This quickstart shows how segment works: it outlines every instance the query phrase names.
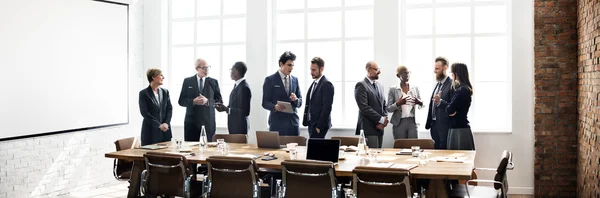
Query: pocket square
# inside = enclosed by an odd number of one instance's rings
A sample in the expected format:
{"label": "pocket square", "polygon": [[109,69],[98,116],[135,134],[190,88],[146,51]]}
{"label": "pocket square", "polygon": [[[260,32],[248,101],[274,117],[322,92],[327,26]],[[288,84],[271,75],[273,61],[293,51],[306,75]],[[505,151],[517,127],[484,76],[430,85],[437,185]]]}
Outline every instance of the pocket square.
{"label": "pocket square", "polygon": [[194,87],[190,86],[187,88],[191,88],[190,89]]}
{"label": "pocket square", "polygon": [[282,86],[276,85],[273,86],[276,87],[280,87]]}

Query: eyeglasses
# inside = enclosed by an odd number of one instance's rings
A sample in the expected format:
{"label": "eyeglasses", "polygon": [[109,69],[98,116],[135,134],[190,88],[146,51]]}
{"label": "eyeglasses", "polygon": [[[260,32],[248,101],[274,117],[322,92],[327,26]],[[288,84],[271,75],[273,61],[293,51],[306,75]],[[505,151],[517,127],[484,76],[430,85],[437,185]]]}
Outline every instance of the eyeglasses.
{"label": "eyeglasses", "polygon": [[380,68],[368,68],[376,71],[380,71]]}
{"label": "eyeglasses", "polygon": [[200,69],[207,70],[211,68],[211,66],[209,65],[207,66],[199,66],[196,68]]}
{"label": "eyeglasses", "polygon": [[411,74],[410,70],[409,72],[401,72],[400,75],[405,75],[403,74],[410,76]]}

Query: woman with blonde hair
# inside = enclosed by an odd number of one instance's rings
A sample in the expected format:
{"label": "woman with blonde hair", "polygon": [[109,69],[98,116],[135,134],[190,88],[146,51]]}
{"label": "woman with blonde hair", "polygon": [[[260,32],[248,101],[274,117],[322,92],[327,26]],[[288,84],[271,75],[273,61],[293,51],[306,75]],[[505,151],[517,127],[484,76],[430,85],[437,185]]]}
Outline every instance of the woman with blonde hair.
{"label": "woman with blonde hair", "polygon": [[413,85],[409,84],[410,73],[405,65],[397,68],[396,76],[400,79],[400,84],[392,86],[389,90],[388,101],[386,108],[388,112],[393,113],[390,122],[393,126],[393,133],[394,139],[418,138],[417,127],[415,116],[415,106],[418,105],[420,109],[423,105],[418,87]]}
{"label": "woman with blonde hair", "polygon": [[143,121],[141,133],[141,144],[142,146],[171,140],[172,134],[170,127],[170,123],[172,115],[172,107],[168,90],[158,87],[163,84],[164,77],[160,69],[149,69],[146,75],[149,82],[149,86],[139,92],[139,107],[141,114],[143,117]]}
{"label": "woman with blonde hair", "polygon": [[446,109],[449,116],[449,128],[447,144],[449,150],[475,150],[474,140],[467,116],[472,100],[473,88],[469,79],[469,75],[467,67],[464,63],[455,63],[451,65],[451,71],[453,80],[452,87],[451,87],[454,92],[451,100]]}

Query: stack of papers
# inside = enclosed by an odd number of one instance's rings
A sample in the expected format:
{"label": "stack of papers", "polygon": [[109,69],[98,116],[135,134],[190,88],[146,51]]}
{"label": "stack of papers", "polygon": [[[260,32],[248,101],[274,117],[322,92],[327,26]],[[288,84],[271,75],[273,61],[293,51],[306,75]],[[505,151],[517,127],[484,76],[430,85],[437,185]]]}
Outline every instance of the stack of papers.
{"label": "stack of papers", "polygon": [[149,145],[147,145],[139,147],[142,149],[145,149],[154,150],[167,148],[167,146],[150,145]]}
{"label": "stack of papers", "polygon": [[240,157],[249,158],[256,159],[261,157],[259,156],[258,156],[250,154],[228,154],[227,156],[236,157]]}
{"label": "stack of papers", "polygon": [[417,164],[402,164],[387,162],[382,162],[378,163],[373,163],[366,165],[370,167],[387,168],[402,169],[409,170],[418,166]]}
{"label": "stack of papers", "polygon": [[434,161],[441,162],[446,162],[463,163],[466,159],[466,157],[438,157],[434,159]]}

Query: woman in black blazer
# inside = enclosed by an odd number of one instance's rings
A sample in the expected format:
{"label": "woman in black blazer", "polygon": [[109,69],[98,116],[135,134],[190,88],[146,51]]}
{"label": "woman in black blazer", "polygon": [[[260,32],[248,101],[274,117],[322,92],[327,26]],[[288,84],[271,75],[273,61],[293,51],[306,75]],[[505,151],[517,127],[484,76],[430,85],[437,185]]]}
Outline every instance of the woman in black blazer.
{"label": "woman in black blazer", "polygon": [[158,87],[163,84],[164,77],[160,69],[149,69],[146,75],[150,85],[139,92],[139,108],[143,117],[143,121],[141,135],[141,144],[142,146],[161,142],[170,141],[172,137],[170,126],[170,122],[172,115],[172,107],[168,90]]}
{"label": "woman in black blazer", "polygon": [[451,67],[452,76],[454,80],[451,87],[454,92],[450,102],[447,107],[446,110],[449,116],[449,128],[447,144],[449,150],[475,150],[474,140],[467,116],[469,109],[471,105],[473,90],[469,77],[467,66],[462,63],[454,63]]}

